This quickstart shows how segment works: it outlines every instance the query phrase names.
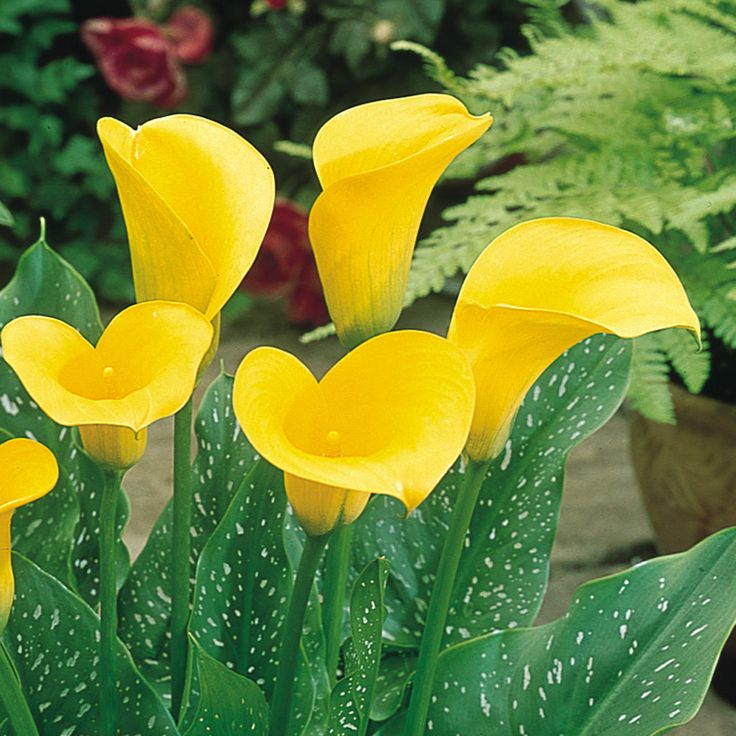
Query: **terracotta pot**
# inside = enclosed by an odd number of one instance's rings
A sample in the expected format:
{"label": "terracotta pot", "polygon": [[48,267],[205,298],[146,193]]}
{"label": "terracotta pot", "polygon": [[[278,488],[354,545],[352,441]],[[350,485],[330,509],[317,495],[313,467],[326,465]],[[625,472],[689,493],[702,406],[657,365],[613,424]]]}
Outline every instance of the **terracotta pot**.
{"label": "terracotta pot", "polygon": [[[656,423],[633,412],[629,425],[631,454],[643,501],[651,522],[659,552],[672,553],[688,549],[709,535],[723,528],[736,525],[736,406],[702,396],[692,395],[678,385],[670,385],[677,417],[677,425]],[[713,688],[724,698],[736,706],[736,630],[727,642],[713,680]]]}
{"label": "terracotta pot", "polygon": [[678,552],[689,548],[707,536],[723,528],[736,525],[736,405],[723,403],[707,397],[693,395],[676,385],[670,385],[677,417],[677,425],[667,425],[654,422],[634,413],[630,422],[631,453],[643,500],[654,530],[658,548],[663,553]]}

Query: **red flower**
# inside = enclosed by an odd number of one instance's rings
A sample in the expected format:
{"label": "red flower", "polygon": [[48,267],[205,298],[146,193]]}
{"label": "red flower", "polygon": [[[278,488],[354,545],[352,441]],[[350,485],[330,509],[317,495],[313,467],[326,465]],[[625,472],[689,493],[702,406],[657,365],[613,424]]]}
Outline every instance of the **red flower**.
{"label": "red flower", "polygon": [[194,64],[203,61],[210,53],[212,49],[214,33],[210,17],[203,11],[194,7],[188,6],[180,9],[173,14],[164,28],[175,53],[179,60],[185,63]]}
{"label": "red flower", "polygon": [[289,0],[265,0],[266,4],[270,10],[281,10],[285,8]]}
{"label": "red flower", "polygon": [[321,325],[329,320],[327,308],[308,236],[308,214],[294,203],[278,200],[275,205],[271,221],[257,258],[243,283],[243,288],[253,294],[285,298],[287,302],[287,314],[291,322],[298,324]]}
{"label": "red flower", "polygon": [[172,47],[167,40],[162,30],[155,23],[135,18],[122,19],[108,18],[99,18],[86,21],[81,27],[81,38],[95,56],[96,62],[108,85],[124,99],[147,102],[161,107],[173,107],[182,101],[187,93],[186,79]]}

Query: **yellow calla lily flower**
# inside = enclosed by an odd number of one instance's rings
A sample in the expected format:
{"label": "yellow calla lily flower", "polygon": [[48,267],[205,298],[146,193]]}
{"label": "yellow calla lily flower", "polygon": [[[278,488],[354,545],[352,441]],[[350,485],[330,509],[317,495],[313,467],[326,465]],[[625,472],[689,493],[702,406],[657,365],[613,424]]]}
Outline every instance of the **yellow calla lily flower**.
{"label": "yellow calla lily flower", "polygon": [[234,410],[246,436],[261,455],[285,473],[286,490],[298,519],[311,536],[322,536],[339,524],[350,524],[362,511],[372,492],[398,497],[410,512],[427,497],[459,454],[467,438],[475,396],[471,369],[462,353],[444,338],[420,331],[399,331],[382,335],[365,342],[338,362],[319,382],[296,357],[275,348],[257,348],[245,357],[236,373],[233,396]]}
{"label": "yellow calla lily flower", "polygon": [[47,447],[33,440],[21,438],[9,440],[0,444],[0,635],[6,627],[12,606],[14,594],[14,580],[11,561],[11,521],[14,510],[41,497],[53,489],[58,479],[58,466],[54,455]]}
{"label": "yellow calla lily flower", "polygon": [[314,164],[323,190],[310,212],[309,233],[330,313],[342,342],[351,347],[394,326],[403,306],[411,259],[420,223],[429,195],[443,171],[456,156],[480,137],[492,123],[490,115],[472,116],[459,100],[444,94],[425,94],[409,97],[372,102],[349,109],[333,117],[318,131],[313,148]]}
{"label": "yellow calla lily flower", "polygon": [[145,428],[156,420],[173,414],[185,404],[193,390],[199,365],[212,340],[213,327],[200,312],[183,303],[151,301],[129,307],[114,317],[95,348],[71,326],[56,319],[39,316],[20,317],[6,325],[1,334],[3,357],[16,373],[30,395],[47,415],[60,424],[79,427],[84,448],[96,461],[115,469],[127,469],[141,457],[145,448]]}
{"label": "yellow calla lily flower", "polygon": [[276,192],[271,167],[257,150],[233,131],[215,122],[192,115],[177,114],[152,120],[135,130],[110,117],[98,121],[98,133],[117,186],[129,237],[137,301],[164,300],[185,302],[202,312],[211,321],[215,319],[254,261],[271,217]]}
{"label": "yellow calla lily flower", "polygon": [[465,352],[473,367],[477,390],[476,407],[467,448],[468,456],[478,461],[493,458],[503,449],[517,411],[527,391],[549,365],[565,350],[594,333],[607,333],[630,339],[651,331],[680,326],[700,336],[699,321],[678,278],[664,257],[651,244],[634,234],[618,228],[591,221],[571,218],[546,218],[526,222],[509,229],[491,243],[472,266],[461,289],[447,337]]}

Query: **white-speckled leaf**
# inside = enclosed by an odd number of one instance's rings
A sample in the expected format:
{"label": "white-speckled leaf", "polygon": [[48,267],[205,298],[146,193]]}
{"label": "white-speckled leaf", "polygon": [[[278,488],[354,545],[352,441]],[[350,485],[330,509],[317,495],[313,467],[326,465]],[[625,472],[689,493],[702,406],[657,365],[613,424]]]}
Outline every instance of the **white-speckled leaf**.
{"label": "white-speckled leaf", "polygon": [[370,715],[371,719],[378,722],[387,720],[401,708],[408,685],[408,681],[415,671],[418,654],[412,650],[400,650],[383,657],[376,683],[376,690],[371,709]]}
{"label": "white-speckled leaf", "polygon": [[382,652],[382,632],[385,610],[383,601],[389,566],[385,558],[379,558],[367,566],[357,579],[351,596],[350,617],[352,637],[350,641],[346,658],[346,674],[333,690],[330,706],[328,736],[343,736],[348,733],[366,736]]}
{"label": "white-speckled leaf", "polygon": [[[13,523],[14,547],[66,584],[72,587],[91,603],[96,601],[99,583],[98,564],[98,501],[102,478],[96,465],[77,449],[73,430],[58,425],[45,416],[27,394],[9,366],[3,360],[0,364],[0,426],[15,436],[37,439],[53,451],[60,465],[60,481],[52,492],[36,502],[17,510]],[[0,328],[18,316],[37,314],[55,317],[74,325],[89,341],[96,342],[102,330],[97,304],[89,284],[41,239],[22,255],[13,279],[0,293]],[[122,530],[128,518],[128,500],[121,494],[118,517],[118,530]],[[128,557],[124,545],[119,541],[119,569],[122,575],[127,571]]]}
{"label": "white-speckled leaf", "polygon": [[211,657],[195,642],[190,642],[191,666],[196,671],[197,696],[186,704],[181,728],[183,736],[266,736],[268,727],[268,706],[263,693],[254,682],[230,669]]}
{"label": "white-speckled leaf", "polygon": [[665,732],[692,719],[703,701],[720,651],[736,620],[736,528],[712,536],[686,553],[652,560],[619,574],[591,582],[578,589],[566,616],[550,624],[533,629],[509,631],[487,636],[447,649],[440,658],[430,719],[434,736],[462,736],[499,733],[537,736],[648,736]]}
{"label": "white-speckled leaf", "polygon": [[[13,564],[16,581],[16,599],[3,640],[18,672],[32,712],[42,736],[90,736],[99,733],[98,716],[99,687],[98,678],[99,620],[90,607],[60,583],[23,556],[13,553]],[[176,736],[178,732],[172,719],[161,700],[141,676],[123,645],[119,643],[117,652],[118,732],[127,736]]]}
{"label": "white-speckled leaf", "polygon": [[[240,429],[232,409],[232,377],[221,373],[204,395],[196,420],[197,455],[194,465],[194,503],[192,523],[192,572],[206,542],[225,513],[237,489],[255,461],[255,453]],[[120,636],[127,643],[145,675],[157,688],[162,696],[169,697],[169,634],[171,591],[171,547],[172,511],[170,503],[161,514],[143,550],[135,562],[120,595]]]}
{"label": "white-speckled leaf", "polygon": [[[287,514],[282,472],[260,459],[248,475],[203,551],[198,565],[190,632],[203,649],[220,662],[253,680],[270,696],[275,679],[281,634],[293,581],[293,571],[287,547],[293,552],[299,548],[299,540],[293,531]],[[313,595],[304,631],[295,700],[289,734],[318,733],[326,706],[323,690],[324,652],[320,617],[313,610],[317,598]]]}
{"label": "white-speckled leaf", "polygon": [[[607,421],[623,400],[627,385],[631,351],[629,342],[602,335],[587,339],[560,357],[532,388],[521,407],[505,451],[495,462],[483,487],[460,564],[454,602],[449,613],[446,643],[451,644],[497,629],[531,624],[540,608],[548,580],[549,557],[556,530],[562,492],[565,462],[572,448]],[[384,629],[385,641],[395,647],[416,648],[421,635],[442,543],[445,539],[459,475],[458,462],[428,499],[405,521],[401,504],[385,497],[376,497],[354,527],[353,569],[359,569],[378,555],[385,555],[392,565],[386,596],[388,615]]]}

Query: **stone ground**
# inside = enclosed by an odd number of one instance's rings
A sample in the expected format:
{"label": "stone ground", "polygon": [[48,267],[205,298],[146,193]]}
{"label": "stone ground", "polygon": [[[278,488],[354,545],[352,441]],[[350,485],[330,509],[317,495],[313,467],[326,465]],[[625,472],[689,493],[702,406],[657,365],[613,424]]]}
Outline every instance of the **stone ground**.
{"label": "stone ground", "polygon": [[[636,552],[651,544],[652,535],[638,495],[628,452],[626,418],[619,412],[603,429],[576,448],[569,461],[558,535],[553,555],[550,586],[539,622],[548,621],[564,613],[576,587],[585,581],[620,570],[635,560]],[[245,353],[257,345],[271,344],[298,354],[316,373],[321,373],[343,353],[335,338],[311,346],[298,343],[299,331],[285,325],[275,308],[259,305],[246,319],[225,329],[220,354],[227,371],[233,373]],[[134,555],[140,550],[147,534],[168,498],[171,486],[171,423],[169,419],[151,429],[148,452],[139,465],[131,471],[126,481],[133,509],[127,540]],[[674,732],[681,736],[732,736],[736,731],[736,710],[710,694],[696,720]],[[402,318],[401,326],[443,331],[449,318],[449,305],[443,298],[424,299]]]}

